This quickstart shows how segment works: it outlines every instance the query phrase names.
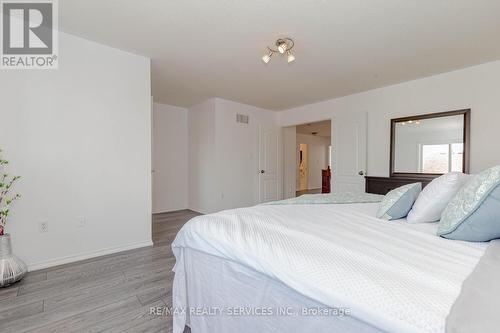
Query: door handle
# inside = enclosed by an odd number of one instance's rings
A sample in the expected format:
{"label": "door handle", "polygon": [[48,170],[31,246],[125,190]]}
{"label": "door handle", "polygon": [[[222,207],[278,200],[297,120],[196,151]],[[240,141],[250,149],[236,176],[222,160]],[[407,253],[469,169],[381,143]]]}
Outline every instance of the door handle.
{"label": "door handle", "polygon": [[265,170],[260,170],[260,173],[263,174],[265,173]]}
{"label": "door handle", "polygon": [[364,171],[360,171],[357,173],[361,176],[363,176],[365,174]]}

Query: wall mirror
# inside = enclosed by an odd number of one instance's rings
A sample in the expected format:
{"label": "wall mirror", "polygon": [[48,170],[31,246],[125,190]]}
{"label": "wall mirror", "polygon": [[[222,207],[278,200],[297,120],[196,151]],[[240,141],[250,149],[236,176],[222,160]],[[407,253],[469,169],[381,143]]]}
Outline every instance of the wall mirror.
{"label": "wall mirror", "polygon": [[391,177],[408,176],[434,177],[452,171],[469,172],[470,128],[470,109],[400,118],[391,120],[391,152],[390,171]]}

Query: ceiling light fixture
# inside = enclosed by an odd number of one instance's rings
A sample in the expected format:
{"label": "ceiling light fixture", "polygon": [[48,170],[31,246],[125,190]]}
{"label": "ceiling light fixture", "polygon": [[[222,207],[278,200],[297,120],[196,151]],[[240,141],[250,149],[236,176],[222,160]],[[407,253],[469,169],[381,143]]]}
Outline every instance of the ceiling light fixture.
{"label": "ceiling light fixture", "polygon": [[292,50],[294,46],[294,42],[292,39],[288,38],[281,38],[276,41],[275,45],[276,45],[277,49],[273,49],[269,47],[266,49],[268,49],[268,53],[262,57],[262,61],[266,64],[270,62],[271,58],[274,53],[277,53],[281,55],[285,55],[286,53],[288,63],[295,61],[295,57],[292,53]]}

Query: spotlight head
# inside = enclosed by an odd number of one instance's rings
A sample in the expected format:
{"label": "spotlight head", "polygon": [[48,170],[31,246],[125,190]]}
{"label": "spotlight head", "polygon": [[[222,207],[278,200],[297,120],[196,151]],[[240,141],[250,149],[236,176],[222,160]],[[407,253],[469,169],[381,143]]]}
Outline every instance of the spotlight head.
{"label": "spotlight head", "polygon": [[271,60],[271,57],[273,53],[270,50],[270,52],[262,57],[262,61],[266,64],[270,62],[269,61]]}
{"label": "spotlight head", "polygon": [[281,42],[280,44],[279,42],[278,49],[279,53],[284,54],[287,50],[288,47],[286,43],[285,42]]}

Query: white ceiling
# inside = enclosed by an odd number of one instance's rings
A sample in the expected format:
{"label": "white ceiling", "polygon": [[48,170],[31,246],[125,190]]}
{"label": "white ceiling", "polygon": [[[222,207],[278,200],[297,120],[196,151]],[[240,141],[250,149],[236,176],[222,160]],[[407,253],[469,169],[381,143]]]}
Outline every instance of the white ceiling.
{"label": "white ceiling", "polygon": [[315,135],[312,133],[317,133],[316,136],[325,137],[331,137],[331,123],[332,122],[329,120],[318,122],[306,124],[296,126],[296,132],[302,134],[311,135]]}
{"label": "white ceiling", "polygon": [[[211,97],[220,97],[274,110],[281,110],[482,63],[500,58],[500,0],[380,0],[376,1],[328,0],[305,1],[300,0],[64,0],[59,2],[61,30],[122,49],[151,57],[153,93],[157,102],[187,107]],[[267,66],[260,61],[267,46],[280,36],[291,36],[296,42],[296,61],[291,66],[283,59],[273,58]]]}

